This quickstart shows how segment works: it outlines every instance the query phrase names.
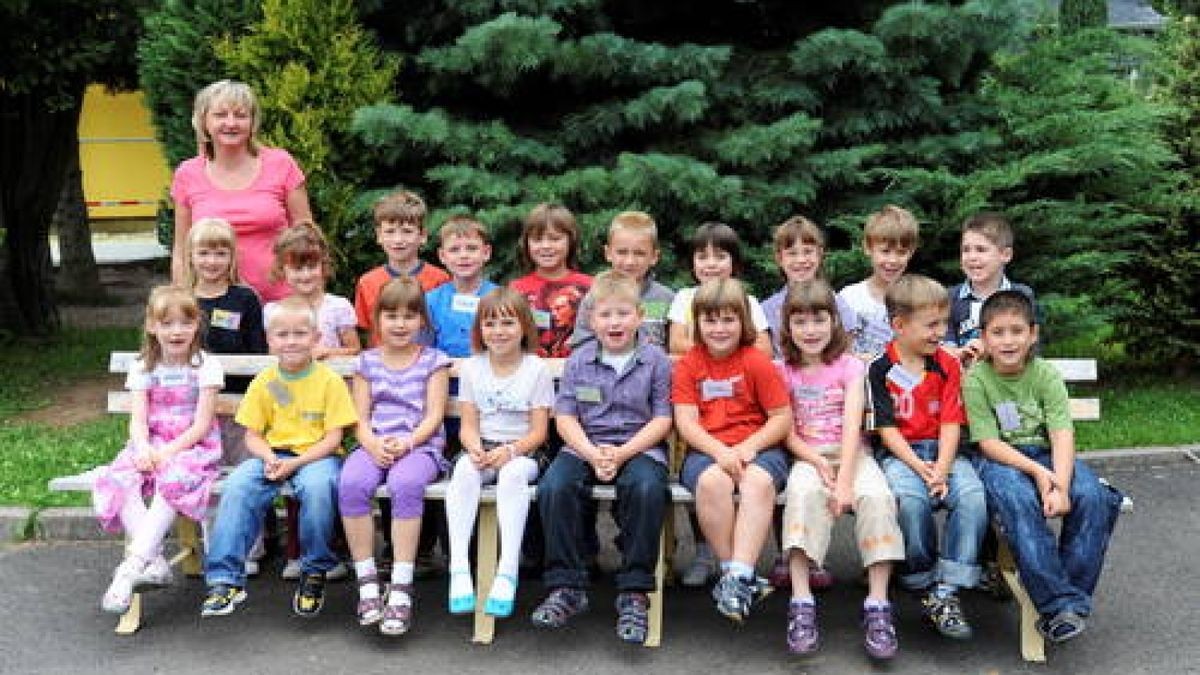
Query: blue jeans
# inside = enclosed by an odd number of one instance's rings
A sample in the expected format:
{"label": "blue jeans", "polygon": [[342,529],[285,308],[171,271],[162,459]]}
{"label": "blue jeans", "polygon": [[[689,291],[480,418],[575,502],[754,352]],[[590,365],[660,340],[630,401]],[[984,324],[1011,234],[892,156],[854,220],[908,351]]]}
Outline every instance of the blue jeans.
{"label": "blue jeans", "polygon": [[245,586],[245,559],[258,534],[265,515],[285,482],[290,486],[300,506],[298,524],[302,573],[325,573],[339,561],[330,546],[337,518],[337,484],[341,461],[337,456],[330,456],[303,466],[285,481],[277,482],[266,480],[263,461],[255,456],[245,460],[226,479],[213,528],[210,533],[205,563],[206,585],[224,584]]}
{"label": "blue jeans", "polygon": [[[960,454],[954,460],[948,480],[948,492],[944,498],[934,499],[923,479],[905,463],[885,451],[880,458],[880,465],[897,500],[898,519],[905,543],[906,562],[899,580],[907,588],[916,590],[927,589],[939,582],[968,589],[978,583],[980,573],[979,556],[981,544],[988,526],[987,506],[984,488],[971,462]],[[931,461],[936,459],[938,442],[933,440],[911,442],[912,449],[922,460]],[[947,508],[945,540],[939,557],[934,510]]]}
{"label": "blue jeans", "polygon": [[[1116,490],[1100,483],[1095,475],[1083,462],[1076,460],[1069,492],[1071,510],[1062,520],[1061,536],[1056,539],[1043,514],[1040,496],[1032,478],[1020,470],[1005,464],[984,460],[980,471],[990,505],[1013,552],[1021,580],[1039,613],[1050,616],[1068,610],[1086,616],[1091,612],[1093,593],[1098,581],[1108,543],[1118,517],[1122,495]],[[1043,466],[1052,467],[1050,449],[1034,446],[1019,446],[1018,450]]]}
{"label": "blue jeans", "polygon": [[[587,546],[582,530],[586,527],[594,527],[591,488],[597,481],[594,470],[587,462],[569,452],[560,452],[538,483],[537,500],[545,537],[545,568],[543,578],[546,587],[587,588],[589,581],[584,555]],[[662,526],[669,500],[666,466],[644,453],[630,459],[620,468],[614,481],[616,488],[615,519],[621,528],[617,546],[623,555],[622,566],[614,578],[618,591],[651,591],[655,589],[654,571],[657,564]]]}

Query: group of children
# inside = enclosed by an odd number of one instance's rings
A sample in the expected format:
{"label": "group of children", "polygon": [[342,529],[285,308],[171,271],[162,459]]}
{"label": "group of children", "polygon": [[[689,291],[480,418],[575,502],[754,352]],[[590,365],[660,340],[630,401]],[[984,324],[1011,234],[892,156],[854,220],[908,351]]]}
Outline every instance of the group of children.
{"label": "group of children", "polygon": [[[530,504],[526,486],[537,482],[547,594],[530,615],[536,626],[557,629],[588,608],[588,559],[595,547],[592,484],[613,484],[622,563],[616,575],[617,634],[627,642],[644,642],[663,518],[668,517],[671,429],[687,445],[678,478],[695,495],[698,532],[720,568],[711,596],[720,614],[741,623],[771,587],[754,569],[771,529],[777,494],[787,494],[779,535],[792,586],[786,636],[791,653],[811,654],[821,643],[811,577],[824,563],[834,519],[851,511],[869,588],[863,609],[864,648],[875,659],[890,659],[899,648],[887,589],[896,562],[901,586],[920,593],[924,616],[940,633],[957,639],[972,635],[957,592],[977,585],[989,510],[1009,539],[1048,640],[1063,642],[1082,632],[1121,497],[1076,461],[1065,387],[1054,369],[1036,357],[1038,331],[1032,292],[1003,275],[1012,254],[1012,230],[1001,217],[988,213],[968,220],[961,235],[965,282],[948,292],[933,280],[905,272],[918,240],[918,222],[903,208],[889,206],[870,216],[863,235],[872,276],[835,294],[823,277],[824,234],[805,217],[790,218],[775,231],[775,258],[788,283],[760,305],[739,283],[742,249],[733,228],[715,222],[699,226],[692,240],[691,261],[698,286],[674,292],[652,278],[659,251],[655,221],[643,212],[623,212],[613,219],[603,252],[612,269],[592,279],[575,268],[580,235],[571,212],[560,205],[540,205],[529,214],[519,243],[528,274],[501,288],[484,276],[491,249],[485,226],[468,216],[451,217],[438,231],[440,268],[423,261],[425,204],[411,192],[385,196],[376,206],[376,235],[388,261],[359,278],[353,303],[323,290],[332,270],[328,244],[311,222],[291,227],[276,242],[274,275],[290,284],[293,295],[260,311],[255,295],[237,284],[233,232],[223,220],[201,220],[188,233],[192,288],[162,287],[150,294],[142,356],[128,377],[134,400],[130,442],[97,483],[94,501],[103,524],[129,532],[129,547],[101,603],[108,611],[125,611],[135,588],[170,580],[160,545],[176,513],[203,518],[221,457],[234,464],[207,538],[203,616],[228,615],[246,598],[246,561],[274,498],[286,482],[300,503],[297,614],[311,617],[322,609],[327,573],[340,562],[331,545],[339,513],[358,587],[357,621],[393,636],[410,630],[415,604],[413,580],[426,486],[449,472],[445,503],[449,537],[448,610],[472,613],[478,602],[468,552],[482,486],[495,482],[501,547],[497,573],[482,607],[500,618],[513,613],[519,558]],[[213,353],[262,352],[264,344],[279,360],[248,383],[234,423],[217,425],[215,395],[226,385]],[[385,482],[390,496],[391,573],[383,579],[375,558],[374,493]],[[321,358],[358,354],[350,387]],[[545,357],[566,358],[556,392]],[[949,511],[940,548],[933,513],[942,507]],[[358,445],[342,460],[343,434],[352,426]],[[1065,521],[1057,541],[1045,520],[1058,515]],[[450,397],[457,401],[458,425],[444,419]]]}

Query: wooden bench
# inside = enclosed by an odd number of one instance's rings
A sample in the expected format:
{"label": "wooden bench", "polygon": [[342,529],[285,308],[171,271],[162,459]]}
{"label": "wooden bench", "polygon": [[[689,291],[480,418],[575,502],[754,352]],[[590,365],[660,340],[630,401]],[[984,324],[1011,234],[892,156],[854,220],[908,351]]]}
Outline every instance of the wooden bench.
{"label": "wooden bench", "polygon": [[[1018,604],[1021,652],[1026,661],[1045,662],[1044,641],[1035,626],[1039,615],[1019,580],[1013,555],[1003,536],[997,531],[999,546],[997,560],[1003,580]],[[498,554],[498,529],[494,486],[482,491],[477,526],[477,588],[489,588],[494,578]],[[670,573],[674,547],[674,517],[668,513],[660,539],[655,589],[650,595],[650,617],[646,647],[658,647],[661,643],[664,598],[663,587]],[[181,517],[175,525],[180,550],[172,560],[186,575],[202,574],[202,548],[197,524]],[[226,374],[252,376],[274,363],[274,358],[266,355],[216,355]],[[1092,383],[1097,381],[1097,369],[1094,359],[1048,359],[1069,383]],[[495,619],[483,611],[485,596],[480,592],[475,611],[472,642],[489,645],[494,639]],[[97,468],[82,474],[53,479],[48,486],[55,491],[90,491]],[[1073,398],[1069,399],[1071,416],[1076,421],[1100,420],[1100,404],[1097,398]],[[140,627],[141,605],[140,594],[135,594],[130,610],[119,619],[116,631],[120,634],[131,634]],[[108,394],[107,408],[110,413],[129,414],[132,399],[128,391],[113,391]],[[136,352],[114,352],[110,359],[110,372],[126,373],[137,356]],[[234,415],[241,395],[222,393],[218,396],[217,415]],[[670,485],[671,504],[691,505],[694,500],[690,492],[673,480]],[[355,357],[338,357],[325,362],[346,377],[354,371]],[[609,502],[615,500],[615,490],[611,485],[593,487],[593,500]],[[444,479],[427,487],[426,500],[444,500],[446,483]],[[562,375],[564,359],[547,359],[556,382]],[[456,401],[451,400],[447,408],[447,417],[458,416]],[[387,497],[386,486],[380,486],[377,496]],[[536,499],[536,486],[529,486],[530,499]],[[458,377],[457,359],[451,369],[452,377]]]}

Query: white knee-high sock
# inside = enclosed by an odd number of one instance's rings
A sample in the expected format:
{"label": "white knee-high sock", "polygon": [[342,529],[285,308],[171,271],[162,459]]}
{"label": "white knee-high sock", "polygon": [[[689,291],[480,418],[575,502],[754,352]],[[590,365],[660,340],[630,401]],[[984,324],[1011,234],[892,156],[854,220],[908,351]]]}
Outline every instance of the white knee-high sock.
{"label": "white knee-high sock", "polygon": [[140,528],[146,517],[148,510],[141,494],[129,494],[121,507],[119,514],[122,526],[126,533],[127,538],[131,539]]}
{"label": "white knee-high sock", "polygon": [[472,530],[475,524],[481,490],[482,476],[468,456],[464,455],[456,464],[446,492],[445,503],[449,537],[450,570],[454,572],[469,571],[469,547]]}
{"label": "white knee-high sock", "polygon": [[134,533],[130,543],[130,552],[147,561],[160,554],[162,543],[176,518],[177,512],[160,494],[155,494],[148,509],[141,525]]}
{"label": "white knee-high sock", "polygon": [[527,457],[517,457],[506,464],[499,472],[497,480],[497,511],[500,533],[500,555],[496,573],[516,578],[518,570],[520,550],[530,504],[527,492],[527,485],[536,480],[537,470],[536,462]]}

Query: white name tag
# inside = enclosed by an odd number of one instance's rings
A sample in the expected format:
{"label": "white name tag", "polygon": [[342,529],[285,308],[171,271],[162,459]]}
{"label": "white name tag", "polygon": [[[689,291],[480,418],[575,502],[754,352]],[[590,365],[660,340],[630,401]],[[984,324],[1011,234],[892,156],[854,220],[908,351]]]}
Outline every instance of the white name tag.
{"label": "white name tag", "polygon": [[212,311],[209,322],[211,327],[229,330],[238,330],[242,316],[241,312],[235,312],[223,309],[217,308]]}
{"label": "white name tag", "polygon": [[1001,431],[1014,431],[1020,429],[1021,425],[1021,420],[1019,411],[1015,402],[1011,401],[1007,401],[996,404],[995,410]]}
{"label": "white name tag", "polygon": [[461,294],[455,294],[452,299],[451,307],[452,311],[473,314],[477,312],[479,301],[479,297],[473,295]]}
{"label": "white name tag", "polygon": [[532,311],[535,323],[538,329],[550,329],[552,326],[552,318],[550,312],[546,310],[540,310],[536,309]]}
{"label": "white name tag", "polygon": [[891,382],[904,391],[909,391],[916,387],[920,380],[920,376],[912,374],[906,370],[900,365],[896,364],[887,372],[887,380]]}
{"label": "white name tag", "polygon": [[290,405],[294,400],[289,389],[281,380],[272,380],[267,385],[267,390],[279,406],[286,407]]}
{"label": "white name tag", "polygon": [[598,404],[603,402],[603,397],[602,392],[598,387],[590,386],[580,386],[576,388],[576,399],[581,402]]}
{"label": "white name tag", "polygon": [[711,379],[706,379],[701,382],[701,393],[703,401],[708,401],[723,398],[732,398],[734,394],[734,379],[715,380]]}
{"label": "white name tag", "polygon": [[794,395],[797,400],[805,400],[812,401],[821,399],[824,393],[824,388],[817,386],[805,385],[801,385],[794,388]]}
{"label": "white name tag", "polygon": [[179,370],[172,370],[160,373],[157,377],[158,385],[165,387],[171,387],[186,386],[189,380],[187,372]]}

